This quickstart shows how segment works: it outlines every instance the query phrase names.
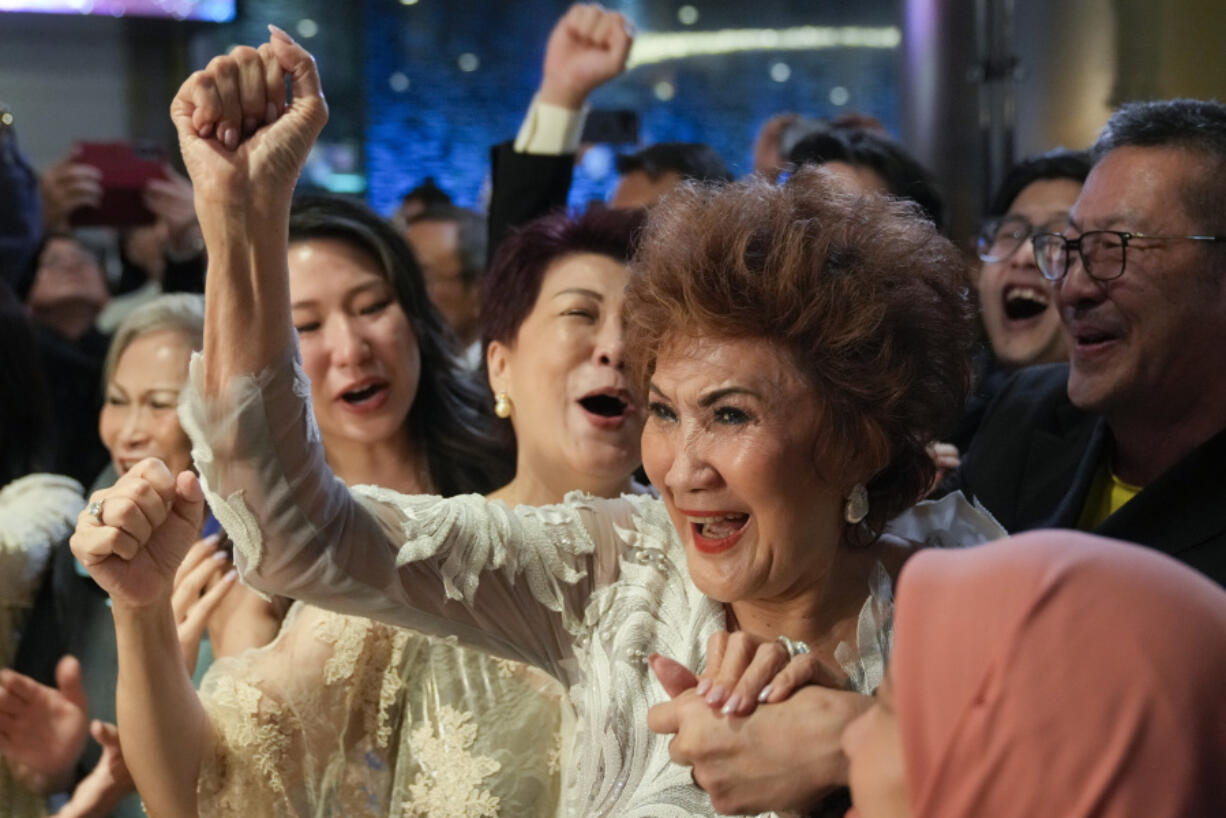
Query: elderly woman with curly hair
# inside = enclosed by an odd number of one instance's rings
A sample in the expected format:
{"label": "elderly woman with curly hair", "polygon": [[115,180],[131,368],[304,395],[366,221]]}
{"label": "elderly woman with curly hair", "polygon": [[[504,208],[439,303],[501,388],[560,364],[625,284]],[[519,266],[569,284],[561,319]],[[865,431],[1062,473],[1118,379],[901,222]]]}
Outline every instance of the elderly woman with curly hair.
{"label": "elderly woman with curly hair", "polygon": [[[118,616],[139,620],[147,574],[178,556],[181,530],[193,524],[205,498],[234,538],[241,571],[259,588],[434,633],[544,670],[565,683],[579,718],[566,798],[571,814],[703,815],[716,809],[685,768],[671,763],[668,740],[648,730],[646,710],[668,698],[650,673],[648,657],[664,653],[693,668],[703,664],[712,635],[732,630],[744,649],[786,637],[797,651],[803,642],[830,676],[863,695],[875,685],[890,638],[888,577],[918,543],[980,543],[1001,531],[959,496],[916,506],[934,476],[925,445],[957,417],[968,384],[973,315],[959,252],[904,204],[847,193],[822,172],[802,172],[781,189],[761,182],[681,190],[651,214],[627,296],[628,373],[649,404],[643,444],[645,470],[662,497],[569,495],[556,506],[508,505],[475,495],[441,498],[344,485],[334,478],[319,449],[294,348],[286,283],[286,220],[293,183],[327,115],[314,62],[288,35],[276,30],[261,50],[238,49],[187,80],[172,106],[210,254],[205,350],[182,408],[193,433],[203,492],[191,473],[172,474],[153,460],[132,471],[106,497],[124,498],[112,520],[79,526],[73,549],[114,598]],[[724,668],[755,667],[724,655],[706,693],[732,714],[748,712],[750,696],[726,689]],[[136,620],[121,649],[137,673],[144,644],[157,644],[164,622]],[[142,742],[168,726],[122,719],[123,739]],[[270,111],[247,136],[231,120],[239,111],[265,111]],[[137,782],[151,808],[169,782]],[[291,105],[278,96],[286,74],[295,84]],[[168,708],[181,689],[157,690]],[[847,704],[844,721],[863,706]]]}

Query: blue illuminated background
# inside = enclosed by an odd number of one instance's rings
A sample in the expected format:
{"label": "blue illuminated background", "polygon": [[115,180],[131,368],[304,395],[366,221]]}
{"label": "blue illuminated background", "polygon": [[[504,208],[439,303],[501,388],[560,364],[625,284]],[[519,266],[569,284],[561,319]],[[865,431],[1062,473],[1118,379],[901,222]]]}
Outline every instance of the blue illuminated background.
{"label": "blue illuminated background", "polygon": [[[259,42],[268,21],[284,26],[317,55],[333,114],[307,175],[315,185],[364,195],[379,212],[390,213],[405,191],[431,176],[462,205],[480,205],[487,184],[489,146],[513,138],[539,80],[541,58],[550,27],[570,4],[556,0],[519,0],[497,3],[486,0],[373,0],[345,4],[317,0],[245,0],[234,24],[213,27],[197,36],[193,56],[199,61],[234,42]],[[641,144],[663,141],[703,141],[715,146],[738,174],[749,171],[753,139],[759,125],[773,113],[790,110],[810,116],[833,116],[850,110],[873,115],[896,134],[899,7],[894,0],[799,2],[792,0],[690,0],[686,2],[612,0],[604,5],[619,9],[635,22],[642,42],[667,32],[684,34],[691,49],[694,33],[723,32],[725,52],[654,61],[638,66],[594,95],[593,107],[635,109],[641,116]],[[576,174],[572,205],[606,197],[613,184],[612,148],[603,145],[588,153]],[[869,29],[849,36],[852,43],[870,39],[874,46],[817,47],[836,34],[848,42],[847,27]]]}

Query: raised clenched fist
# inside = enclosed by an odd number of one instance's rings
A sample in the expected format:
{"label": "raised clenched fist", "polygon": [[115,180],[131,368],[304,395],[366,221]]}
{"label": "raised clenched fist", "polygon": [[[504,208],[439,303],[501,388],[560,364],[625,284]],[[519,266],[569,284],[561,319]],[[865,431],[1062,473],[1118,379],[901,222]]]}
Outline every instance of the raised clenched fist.
{"label": "raised clenched fist", "polygon": [[574,109],[580,108],[589,94],[597,87],[619,75],[624,70],[633,39],[632,27],[621,13],[606,10],[597,4],[576,4],[570,8],[553,29],[547,44],[540,95],[541,101]]}
{"label": "raised clenched fist", "polygon": [[170,597],[177,569],[188,550],[199,537],[204,515],[204,498],[196,476],[186,471],[174,476],[157,458],[148,458],[135,465],[110,488],[94,493],[89,506],[79,515],[77,528],[70,541],[73,553],[118,606],[140,608]]}
{"label": "raised clenched fist", "polygon": [[[171,105],[171,117],[177,129],[184,161],[194,188],[201,225],[207,231],[206,219],[240,217],[253,208],[265,213],[287,210],[292,191],[308,155],[328,117],[314,58],[283,31],[270,25],[271,39],[257,48],[241,46],[210,61],[205,69],[193,73],[181,86]],[[292,102],[286,103],[285,78],[291,81]]]}

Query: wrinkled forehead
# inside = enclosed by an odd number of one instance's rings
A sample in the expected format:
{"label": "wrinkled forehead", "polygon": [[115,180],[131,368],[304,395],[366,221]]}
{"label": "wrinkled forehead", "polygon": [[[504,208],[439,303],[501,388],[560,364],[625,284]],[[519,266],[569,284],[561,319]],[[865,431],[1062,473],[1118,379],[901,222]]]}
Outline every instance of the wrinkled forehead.
{"label": "wrinkled forehead", "polygon": [[713,334],[678,331],[664,337],[657,351],[655,369],[651,379],[653,385],[662,390],[670,392],[677,390],[700,392],[705,390],[735,387],[748,388],[766,398],[807,396],[814,388],[798,366],[791,352],[782,345],[767,338],[731,337]]}
{"label": "wrinkled forehead", "polygon": [[1125,146],[1109,152],[1093,167],[1070,213],[1070,220],[1078,229],[1119,229],[1143,232],[1155,232],[1185,228],[1190,217],[1186,203],[1189,193],[1200,181],[1207,168],[1205,157],[1183,148]]}

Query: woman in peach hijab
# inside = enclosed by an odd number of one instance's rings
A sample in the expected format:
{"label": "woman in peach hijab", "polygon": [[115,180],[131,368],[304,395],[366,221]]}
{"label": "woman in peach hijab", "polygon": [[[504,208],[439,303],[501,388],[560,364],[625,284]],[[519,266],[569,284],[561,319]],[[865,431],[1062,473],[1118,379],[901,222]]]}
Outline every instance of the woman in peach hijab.
{"label": "woman in peach hijab", "polygon": [[1224,815],[1226,800],[1226,593],[1202,576],[1155,551],[1072,532],[1039,532],[962,552],[926,551],[909,560],[900,577],[893,663],[876,705],[848,727],[843,736],[856,815],[862,818],[927,817],[1167,818]]}

